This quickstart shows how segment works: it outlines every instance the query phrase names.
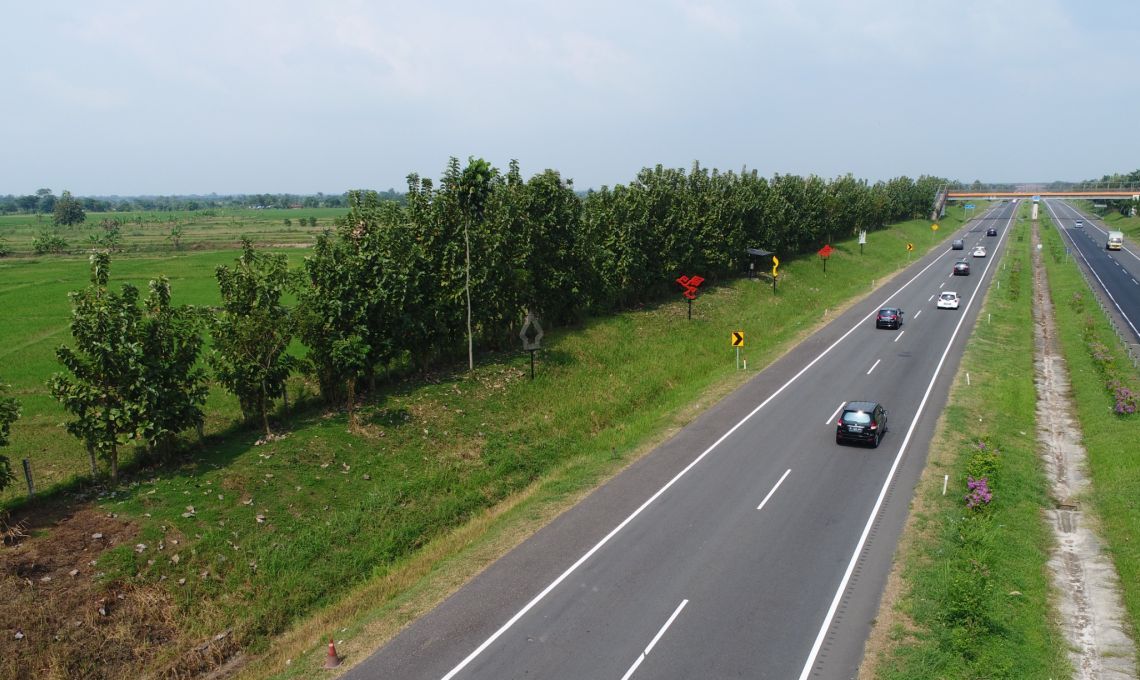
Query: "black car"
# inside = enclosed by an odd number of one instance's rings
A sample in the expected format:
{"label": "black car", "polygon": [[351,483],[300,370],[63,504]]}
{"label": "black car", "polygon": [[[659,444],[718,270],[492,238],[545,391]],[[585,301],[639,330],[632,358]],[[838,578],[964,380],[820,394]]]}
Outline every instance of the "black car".
{"label": "black car", "polygon": [[903,322],[903,310],[896,308],[881,308],[876,315],[876,328],[891,328],[896,329],[900,328]]}
{"label": "black car", "polygon": [[953,275],[958,276],[968,276],[970,273],[970,267],[968,262],[964,260],[958,260],[953,266]]}
{"label": "black car", "polygon": [[845,403],[837,420],[836,439],[837,444],[842,444],[846,442],[856,442],[868,444],[877,448],[883,436],[887,431],[887,410],[879,403],[867,401],[854,401]]}
{"label": "black car", "polygon": [[986,235],[990,237],[998,236],[997,235],[997,229],[993,227],[991,227],[987,229]]}

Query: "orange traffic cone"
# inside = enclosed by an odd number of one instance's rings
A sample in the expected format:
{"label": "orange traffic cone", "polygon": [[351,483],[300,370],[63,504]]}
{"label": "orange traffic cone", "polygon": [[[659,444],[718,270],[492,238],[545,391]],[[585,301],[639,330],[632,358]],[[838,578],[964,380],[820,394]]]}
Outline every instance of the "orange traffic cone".
{"label": "orange traffic cone", "polygon": [[328,669],[336,668],[340,665],[341,661],[340,657],[338,655],[332,638],[330,636],[330,639],[327,658],[323,668]]}

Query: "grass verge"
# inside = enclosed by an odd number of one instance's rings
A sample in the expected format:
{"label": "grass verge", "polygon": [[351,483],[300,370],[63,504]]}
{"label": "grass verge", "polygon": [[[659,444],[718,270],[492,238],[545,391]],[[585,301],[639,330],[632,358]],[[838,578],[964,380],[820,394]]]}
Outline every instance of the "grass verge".
{"label": "grass verge", "polygon": [[[27,604],[0,611],[0,629],[23,627],[25,640],[56,641],[39,646],[0,637],[0,675],[62,677],[86,674],[94,649],[105,677],[141,674],[172,675],[206,667],[239,651],[256,660],[246,668],[254,677],[284,669],[265,655],[280,649],[273,638],[291,629],[299,650],[320,643],[331,629],[366,630],[380,639],[403,619],[440,599],[489,560],[748,377],[736,371],[728,336],[734,329],[747,331],[749,367],[763,367],[810,331],[837,305],[858,297],[908,263],[905,243],[934,243],[928,222],[919,220],[871,234],[864,255],[854,241],[837,243],[826,273],[814,256],[784,262],[778,295],[761,282],[742,280],[713,287],[694,304],[691,322],[679,300],[597,320],[575,329],[548,329],[535,381],[529,380],[526,354],[486,356],[472,374],[442,370],[417,380],[387,385],[361,410],[362,429],[349,433],[343,414],[303,409],[290,421],[288,437],[258,446],[254,433],[236,430],[215,438],[179,466],[138,469],[122,486],[99,495],[94,519],[115,520],[112,529],[78,532],[74,553],[39,562],[31,580],[28,560],[18,560],[0,584],[0,598]],[[91,623],[35,608],[50,593],[74,583],[93,584],[122,603]],[[134,649],[118,627],[136,602],[162,612],[162,636],[149,635]],[[46,295],[38,309],[48,327],[66,323],[67,303]],[[87,276],[85,262],[76,260],[73,270],[59,271],[61,289],[79,288]],[[43,446],[83,463],[81,448],[61,435]],[[43,523],[22,550],[44,545],[63,529]],[[290,665],[300,675],[311,674],[320,663],[306,658]],[[60,338],[13,337],[30,348]],[[358,605],[360,592],[379,595],[376,604]],[[311,626],[301,623],[314,612],[322,612]],[[942,235],[957,228],[951,219]]]}
{"label": "grass verge", "polygon": [[1063,236],[1045,220],[1041,230],[1050,290],[1059,315],[1065,320],[1057,325],[1058,336],[1070,373],[1073,402],[1083,433],[1091,481],[1090,502],[1098,520],[1120,579],[1125,606],[1132,625],[1133,637],[1140,629],[1140,458],[1138,454],[1140,436],[1140,414],[1118,414],[1115,381],[1134,395],[1140,394],[1140,379],[1105,315],[1098,306],[1086,280],[1072,257],[1066,257]]}
{"label": "grass verge", "polygon": [[[1018,221],[1012,229],[1006,254],[981,311],[932,444],[928,464],[920,480],[887,589],[888,594],[875,627],[860,677],[887,680],[918,678],[1028,678],[1067,677],[1070,672],[1059,630],[1052,622],[1049,578],[1045,567],[1052,538],[1040,514],[1049,503],[1047,483],[1036,452],[1032,265],[1028,222]],[[968,508],[969,480],[985,477],[992,499],[987,502],[981,489],[974,509]],[[944,475],[949,476],[948,491],[942,495]]]}

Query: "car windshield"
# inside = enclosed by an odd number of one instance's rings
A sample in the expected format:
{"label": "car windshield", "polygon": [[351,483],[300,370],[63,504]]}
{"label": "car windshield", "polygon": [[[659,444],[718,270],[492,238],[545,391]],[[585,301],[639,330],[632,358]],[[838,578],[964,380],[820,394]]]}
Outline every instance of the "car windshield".
{"label": "car windshield", "polygon": [[864,411],[846,411],[843,416],[843,420],[847,423],[864,425],[871,422],[871,418],[870,414]]}

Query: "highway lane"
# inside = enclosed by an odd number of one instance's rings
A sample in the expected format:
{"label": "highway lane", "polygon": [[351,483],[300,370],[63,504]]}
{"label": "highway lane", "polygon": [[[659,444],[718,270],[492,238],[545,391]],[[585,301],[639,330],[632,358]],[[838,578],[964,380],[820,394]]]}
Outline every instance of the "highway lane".
{"label": "highway lane", "polygon": [[[348,678],[608,678],[851,677],[858,663],[914,485],[925,459],[926,445],[984,291],[1008,231],[1014,204],[1001,204],[963,230],[967,251],[937,250],[858,304],[667,442],[499,561],[348,674]],[[835,445],[833,419],[843,400],[878,399],[890,409],[890,431],[878,450]],[[906,321],[899,331],[875,330],[871,315],[883,303],[904,308]],[[947,288],[962,294],[961,311],[936,310],[932,298]],[[965,254],[975,269],[970,277],[951,277],[951,263]],[[979,241],[990,247],[989,258],[969,258],[969,249]],[[999,227],[999,237],[984,236],[990,225]]]}
{"label": "highway lane", "polygon": [[[1107,230],[1103,223],[1082,213],[1071,205],[1058,201],[1046,201],[1046,207],[1070,246],[1074,248],[1087,269],[1093,276],[1093,286],[1103,294],[1119,316],[1135,342],[1140,342],[1140,265],[1140,256],[1126,244],[1124,249],[1117,251],[1106,250]],[[1080,228],[1075,227],[1076,220],[1082,220],[1084,226]]]}

